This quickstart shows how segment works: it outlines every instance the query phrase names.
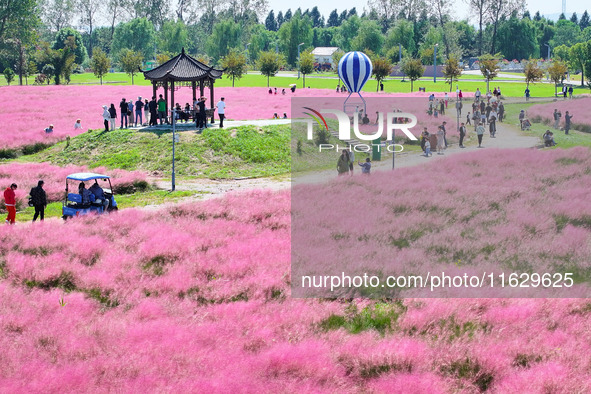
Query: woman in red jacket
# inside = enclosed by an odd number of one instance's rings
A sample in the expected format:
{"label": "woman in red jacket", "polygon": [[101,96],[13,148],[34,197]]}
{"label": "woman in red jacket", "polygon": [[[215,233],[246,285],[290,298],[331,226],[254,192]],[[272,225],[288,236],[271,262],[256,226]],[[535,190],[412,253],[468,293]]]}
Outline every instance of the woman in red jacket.
{"label": "woman in red jacket", "polygon": [[4,195],[5,203],[8,213],[6,220],[6,224],[14,224],[16,216],[16,205],[15,190],[17,189],[17,185],[13,183],[11,186],[4,191]]}

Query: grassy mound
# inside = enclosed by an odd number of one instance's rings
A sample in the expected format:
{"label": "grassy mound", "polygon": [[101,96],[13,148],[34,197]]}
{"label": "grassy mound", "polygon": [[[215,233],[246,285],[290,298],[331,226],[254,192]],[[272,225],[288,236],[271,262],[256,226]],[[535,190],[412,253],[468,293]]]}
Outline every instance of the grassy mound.
{"label": "grassy mound", "polygon": [[[254,177],[269,176],[290,172],[290,127],[285,125],[263,127],[245,126],[233,129],[209,129],[198,135],[191,131],[178,133],[180,140],[176,145],[176,173],[180,176],[192,176],[218,179],[249,176]],[[61,142],[41,152],[20,159],[28,161],[47,161],[62,166],[70,164],[87,165],[92,168],[104,166],[110,169],[140,170],[150,172],[155,175],[169,175],[172,169],[172,137],[170,131],[141,132],[129,130],[116,130],[109,132],[97,130],[72,138],[69,143]]]}

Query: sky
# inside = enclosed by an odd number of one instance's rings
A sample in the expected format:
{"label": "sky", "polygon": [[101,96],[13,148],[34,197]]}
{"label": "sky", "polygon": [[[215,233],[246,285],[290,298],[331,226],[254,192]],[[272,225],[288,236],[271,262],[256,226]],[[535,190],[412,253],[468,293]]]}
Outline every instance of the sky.
{"label": "sky", "polygon": [[[285,12],[289,7],[293,11],[300,6],[303,10],[317,6],[322,14],[327,18],[331,11],[336,8],[340,14],[342,10],[356,7],[360,14],[365,6],[367,8],[367,1],[351,0],[326,0],[322,2],[315,0],[296,0],[292,2],[286,2],[283,0],[269,0],[269,10],[272,9],[276,12],[281,11]],[[532,15],[539,10],[541,14],[546,15],[556,14],[556,20],[562,9],[562,0],[555,0],[551,1],[545,0],[529,1],[527,7],[530,11]],[[591,6],[588,0],[567,0],[566,7],[566,14],[569,18],[573,12],[577,12],[579,18],[586,8],[591,12]],[[468,12],[466,4],[463,0],[452,0],[455,1],[457,14],[460,19],[468,17]]]}

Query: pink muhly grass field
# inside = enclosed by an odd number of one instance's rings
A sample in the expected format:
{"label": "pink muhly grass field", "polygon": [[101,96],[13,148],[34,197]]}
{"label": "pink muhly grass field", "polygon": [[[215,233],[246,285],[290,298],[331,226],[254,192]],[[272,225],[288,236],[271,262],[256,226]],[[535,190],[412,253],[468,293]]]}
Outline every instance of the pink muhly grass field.
{"label": "pink muhly grass field", "polygon": [[528,117],[535,122],[542,122],[548,124],[553,124],[554,122],[553,114],[555,109],[557,109],[561,112],[562,116],[560,120],[560,126],[564,127],[564,118],[566,111],[569,111],[569,115],[573,116],[572,121],[572,128],[580,131],[591,132],[591,113],[589,109],[591,106],[591,97],[583,97],[585,98],[566,99],[568,100],[559,99],[555,102],[535,105],[531,106],[527,111]]}
{"label": "pink muhly grass field", "polygon": [[[111,170],[101,167],[90,169],[84,166],[76,166],[70,165],[65,167],[61,167],[46,163],[22,163],[10,162],[12,163],[0,164],[0,188],[2,191],[12,183],[16,183],[19,186],[16,192],[18,204],[23,204],[31,188],[37,186],[38,180],[44,180],[44,187],[49,201],[57,201],[62,199],[64,194],[66,176],[79,172],[91,172],[109,176],[115,192],[119,190],[131,188],[139,182],[146,183],[146,175],[139,171],[128,171],[117,169]],[[1,195],[0,198],[3,202],[3,198]]]}
{"label": "pink muhly grass field", "polygon": [[[53,86],[9,86],[1,88],[0,103],[0,118],[3,124],[0,133],[0,149],[13,148],[40,143],[52,144],[69,136],[80,134],[90,129],[103,129],[102,105],[114,104],[118,115],[116,126],[120,126],[119,104],[122,98],[136,102],[138,96],[150,100],[152,96],[152,86],[77,86]],[[227,118],[231,120],[243,120],[272,119],[274,113],[291,115],[291,97],[346,97],[344,93],[337,94],[331,90],[321,89],[299,89],[293,94],[287,89],[287,95],[281,95],[281,87],[278,95],[268,95],[268,88],[237,88],[224,87],[215,89],[215,105],[221,97],[225,97]],[[424,97],[426,103],[429,93],[412,93],[388,94],[371,92],[363,93],[364,97]],[[184,107],[185,103],[192,103],[192,90],[184,86],[175,92],[175,101]],[[50,124],[54,124],[54,132],[48,135],[44,131]],[[82,128],[75,131],[74,126],[77,118],[81,119]],[[206,88],[205,95],[208,99],[207,106],[211,106],[209,92]],[[158,94],[163,94],[163,90],[159,89]]]}
{"label": "pink muhly grass field", "polygon": [[[0,228],[0,386],[5,392],[58,391],[324,392],[507,392],[584,392],[590,390],[591,339],[589,302],[584,299],[410,299],[396,301],[295,299],[290,296],[291,215],[307,213],[289,192],[258,191],[201,202],[171,206],[157,211],[130,209],[106,216],[89,216],[64,223],[57,219]],[[527,150],[504,151],[488,150],[453,157],[428,166],[399,170],[395,179],[388,173],[342,178],[327,185],[305,186],[331,205],[323,217],[330,228],[345,228],[352,234],[370,230],[368,218],[350,222],[352,204],[333,204],[330,195],[348,202],[365,195],[383,207],[384,217],[370,235],[386,231],[401,235],[424,223],[437,229],[398,251],[409,264],[429,258],[449,260],[453,251],[475,249],[475,263],[485,258],[484,244],[498,245],[487,257],[496,262],[517,253],[521,261],[540,262],[540,253],[566,259],[574,266],[585,267],[591,255],[591,231],[587,225],[591,212],[586,196],[591,185],[589,149],[539,151]],[[334,239],[325,240],[329,251],[346,249],[344,242]],[[311,233],[324,240],[312,219],[306,219]],[[554,215],[562,216],[560,229]],[[430,247],[447,245],[448,250]]]}

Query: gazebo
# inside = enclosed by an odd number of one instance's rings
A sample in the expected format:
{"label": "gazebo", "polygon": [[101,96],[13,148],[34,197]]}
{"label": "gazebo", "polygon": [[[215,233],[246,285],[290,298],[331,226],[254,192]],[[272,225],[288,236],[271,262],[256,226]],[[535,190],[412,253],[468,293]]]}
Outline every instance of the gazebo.
{"label": "gazebo", "polygon": [[164,87],[164,99],[166,102],[166,110],[168,115],[169,106],[168,91],[170,87],[170,103],[174,107],[174,91],[182,86],[191,86],[193,94],[193,102],[197,97],[196,93],[197,83],[199,84],[200,96],[204,96],[204,89],[206,85],[210,88],[210,104],[211,122],[214,123],[214,81],[222,77],[223,71],[206,65],[192,57],[186,54],[183,47],[182,53],[178,55],[159,66],[151,70],[146,71],[140,70],[144,75],[145,79],[151,81],[153,86],[153,96],[157,97],[157,91],[158,87]]}

